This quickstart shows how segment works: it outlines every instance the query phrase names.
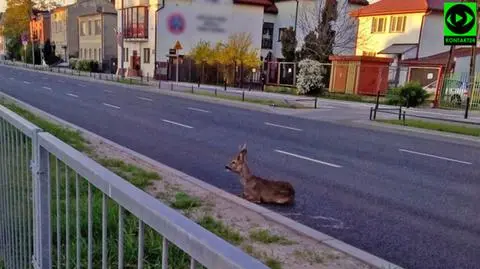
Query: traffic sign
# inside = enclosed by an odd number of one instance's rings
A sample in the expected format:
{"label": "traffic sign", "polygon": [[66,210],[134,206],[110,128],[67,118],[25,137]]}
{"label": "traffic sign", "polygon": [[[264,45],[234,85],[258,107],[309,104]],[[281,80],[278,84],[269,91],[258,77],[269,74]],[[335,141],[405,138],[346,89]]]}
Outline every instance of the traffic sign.
{"label": "traffic sign", "polygon": [[180,42],[180,41],[177,40],[174,46],[174,49],[178,51],[178,50],[182,50],[183,48]]}
{"label": "traffic sign", "polygon": [[477,41],[477,29],[478,25],[477,12],[477,2],[444,2],[444,45],[476,45]]}
{"label": "traffic sign", "polygon": [[28,44],[28,35],[27,33],[23,33],[21,36],[21,40],[24,47],[25,46]]}
{"label": "traffic sign", "polygon": [[182,34],[184,32],[186,25],[186,21],[184,17],[181,13],[171,13],[167,18],[167,25],[170,32],[176,35]]}

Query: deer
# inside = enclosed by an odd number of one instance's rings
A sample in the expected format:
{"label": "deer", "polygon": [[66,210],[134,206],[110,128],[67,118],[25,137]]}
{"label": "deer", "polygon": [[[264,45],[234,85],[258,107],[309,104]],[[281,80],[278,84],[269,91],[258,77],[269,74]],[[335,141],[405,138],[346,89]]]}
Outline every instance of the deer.
{"label": "deer", "polygon": [[258,204],[264,203],[269,204],[276,204],[285,205],[294,203],[295,191],[291,184],[287,182],[270,180],[259,177],[252,174],[247,163],[247,153],[246,142],[244,145],[239,147],[239,153],[234,156],[230,163],[225,166],[227,170],[237,174],[240,176],[240,182],[243,187],[243,191],[239,196],[251,202]]}

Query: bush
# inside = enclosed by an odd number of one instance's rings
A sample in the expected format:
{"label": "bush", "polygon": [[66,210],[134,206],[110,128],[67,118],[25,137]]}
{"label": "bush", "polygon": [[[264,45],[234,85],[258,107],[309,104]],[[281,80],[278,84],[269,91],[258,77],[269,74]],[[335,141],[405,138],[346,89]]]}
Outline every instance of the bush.
{"label": "bush", "polygon": [[75,68],[76,70],[88,72],[98,72],[99,68],[99,64],[97,61],[89,60],[78,60],[76,63]]}
{"label": "bush", "polygon": [[387,95],[387,104],[392,105],[399,105],[409,107],[416,107],[422,105],[431,95],[425,90],[422,87],[419,82],[410,82],[404,85],[405,86],[390,89]]}
{"label": "bush", "polygon": [[70,58],[69,61],[69,66],[71,69],[75,69],[76,67],[76,65],[79,59],[75,58]]}
{"label": "bush", "polygon": [[325,68],[322,66],[320,62],[308,59],[300,61],[299,66],[300,70],[298,75],[297,86],[299,94],[305,94],[320,93],[326,87],[323,83],[323,77],[326,72]]}

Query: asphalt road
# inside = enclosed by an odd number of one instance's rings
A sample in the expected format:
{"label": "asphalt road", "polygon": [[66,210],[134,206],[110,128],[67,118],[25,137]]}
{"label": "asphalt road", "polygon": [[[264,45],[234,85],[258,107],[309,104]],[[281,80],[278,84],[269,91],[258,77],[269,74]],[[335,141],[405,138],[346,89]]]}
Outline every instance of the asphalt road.
{"label": "asphalt road", "polygon": [[[12,96],[163,163],[235,194],[240,193],[240,183],[236,176],[224,170],[224,166],[236,152],[240,144],[247,142],[249,163],[254,173],[265,177],[290,181],[296,189],[297,201],[293,207],[270,207],[275,210],[311,227],[406,268],[426,269],[431,268],[480,268],[480,152],[478,148],[442,142],[429,138],[417,138],[397,134],[266,113],[180,98],[115,86],[26,71],[0,66],[0,90]],[[332,109],[323,113],[335,113]]]}

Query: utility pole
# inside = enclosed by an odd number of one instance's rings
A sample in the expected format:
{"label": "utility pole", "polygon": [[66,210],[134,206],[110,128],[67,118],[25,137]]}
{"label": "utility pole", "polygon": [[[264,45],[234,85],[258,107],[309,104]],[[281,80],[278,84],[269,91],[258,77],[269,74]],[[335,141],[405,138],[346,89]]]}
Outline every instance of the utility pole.
{"label": "utility pole", "polygon": [[30,24],[29,22],[30,28],[30,32],[32,48],[32,61],[34,68],[35,66],[35,45],[33,32],[34,30],[34,26],[33,24],[36,20],[33,9],[33,4],[32,2],[30,8],[31,6],[30,15],[31,13],[30,20]]}
{"label": "utility pole", "polygon": [[[477,44],[473,45],[472,44],[471,52],[470,65],[469,84],[467,96],[467,101],[466,105],[464,118],[467,119],[468,117],[468,113],[471,99],[473,91],[475,90],[476,78],[476,48]],[[477,21],[477,32],[475,37],[478,42],[478,19]],[[476,10],[478,10],[478,3],[474,2],[476,6]]]}
{"label": "utility pole", "polygon": [[125,58],[124,51],[124,30],[125,32],[124,25],[124,0],[121,0],[121,24],[120,29],[121,29],[120,33],[121,43],[121,53],[120,66],[122,80],[125,76],[124,67],[124,56]]}

